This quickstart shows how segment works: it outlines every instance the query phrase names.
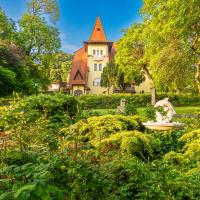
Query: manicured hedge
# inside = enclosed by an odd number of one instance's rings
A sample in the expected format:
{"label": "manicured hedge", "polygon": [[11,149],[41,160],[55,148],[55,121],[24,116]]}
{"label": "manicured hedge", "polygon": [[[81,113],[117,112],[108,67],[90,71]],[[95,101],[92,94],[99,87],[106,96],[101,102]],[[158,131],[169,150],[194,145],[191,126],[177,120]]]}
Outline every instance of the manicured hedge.
{"label": "manicured hedge", "polygon": [[[110,108],[108,109],[116,108],[118,107],[120,103],[120,99],[125,98],[127,102],[133,104],[137,107],[144,107],[151,102],[151,95],[149,94],[113,94],[111,95],[86,95],[79,97],[79,102],[83,109],[103,109]],[[191,106],[200,105],[200,95],[180,94],[158,94],[157,96],[157,100],[159,100],[163,99],[170,96],[170,100],[174,106]]]}

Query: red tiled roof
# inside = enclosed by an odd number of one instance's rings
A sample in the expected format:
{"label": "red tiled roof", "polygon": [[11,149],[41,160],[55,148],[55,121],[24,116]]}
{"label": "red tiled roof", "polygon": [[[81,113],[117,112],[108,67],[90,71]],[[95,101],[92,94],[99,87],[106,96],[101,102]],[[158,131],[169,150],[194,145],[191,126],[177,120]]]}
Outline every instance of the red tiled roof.
{"label": "red tiled roof", "polygon": [[92,33],[89,41],[94,42],[105,42],[107,41],[106,36],[104,32],[104,31],[101,21],[99,17],[97,17],[96,20],[93,30],[93,31]]}
{"label": "red tiled roof", "polygon": [[69,81],[70,85],[82,85],[87,84],[88,74],[87,59],[87,55],[85,51],[85,48],[83,47],[75,52],[74,55],[72,63],[72,67],[71,69]]}

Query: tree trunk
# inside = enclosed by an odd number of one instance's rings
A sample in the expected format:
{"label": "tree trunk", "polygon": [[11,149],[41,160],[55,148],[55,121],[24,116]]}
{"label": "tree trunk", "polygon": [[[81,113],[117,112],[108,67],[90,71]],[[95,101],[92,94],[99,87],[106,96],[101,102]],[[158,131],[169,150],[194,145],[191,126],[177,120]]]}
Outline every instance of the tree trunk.
{"label": "tree trunk", "polygon": [[145,64],[143,65],[143,69],[145,73],[151,82],[152,86],[151,87],[151,104],[154,106],[156,103],[156,90],[153,82],[153,78],[151,74],[150,73],[150,72]]}
{"label": "tree trunk", "polygon": [[151,91],[151,104],[153,107],[156,103],[156,90],[154,86],[152,86]]}
{"label": "tree trunk", "polygon": [[107,92],[109,96],[110,93],[110,87],[108,87]]}
{"label": "tree trunk", "polygon": [[200,94],[200,61],[199,61],[196,66],[196,72],[195,79],[197,86],[198,90],[198,94]]}

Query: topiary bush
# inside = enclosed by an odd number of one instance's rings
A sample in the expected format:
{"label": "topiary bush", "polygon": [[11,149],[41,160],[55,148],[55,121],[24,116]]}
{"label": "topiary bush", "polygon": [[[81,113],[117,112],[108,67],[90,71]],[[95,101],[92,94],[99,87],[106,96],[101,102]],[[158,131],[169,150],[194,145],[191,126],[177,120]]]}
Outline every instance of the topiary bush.
{"label": "topiary bush", "polygon": [[73,125],[68,128],[62,130],[66,135],[70,134],[75,135],[85,141],[96,139],[102,139],[107,137],[111,134],[127,130],[141,130],[142,128],[141,122],[139,117],[135,116],[127,117],[128,116],[118,115],[105,115],[103,116],[91,117],[85,120],[82,120]]}
{"label": "topiary bush", "polygon": [[106,116],[93,117],[86,119],[88,120],[83,120],[73,125],[68,128],[61,130],[65,136],[66,140],[66,144],[73,146],[74,142],[77,145],[88,145],[89,149],[94,149],[98,150],[102,154],[108,153],[114,151],[114,152],[119,151],[117,152],[125,153],[136,156],[143,160],[148,160],[154,156],[154,150],[157,149],[160,143],[158,139],[154,139],[151,135],[145,134],[141,132],[142,126],[140,120],[137,116],[133,116],[129,117],[121,115],[104,115]]}

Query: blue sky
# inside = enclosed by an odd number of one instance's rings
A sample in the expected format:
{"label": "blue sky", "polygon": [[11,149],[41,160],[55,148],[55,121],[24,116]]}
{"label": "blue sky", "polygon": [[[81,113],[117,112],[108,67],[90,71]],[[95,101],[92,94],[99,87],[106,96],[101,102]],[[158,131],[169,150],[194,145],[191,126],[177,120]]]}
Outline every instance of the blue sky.
{"label": "blue sky", "polygon": [[[62,50],[68,53],[71,53],[76,50],[82,46],[82,42],[89,39],[91,33],[95,22],[96,16],[100,16],[105,31],[107,36],[107,39],[115,41],[120,38],[122,34],[121,30],[127,28],[133,23],[137,21],[141,21],[139,11],[142,5],[142,0],[58,0],[59,7],[60,11],[60,16],[59,20],[56,25],[59,30],[61,38],[62,46]],[[0,5],[5,11],[7,16],[15,20],[15,21],[19,20],[26,8],[26,4],[28,0],[0,0]]]}

